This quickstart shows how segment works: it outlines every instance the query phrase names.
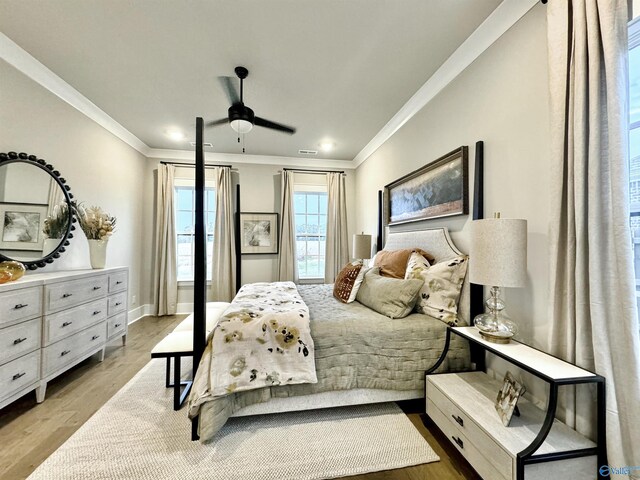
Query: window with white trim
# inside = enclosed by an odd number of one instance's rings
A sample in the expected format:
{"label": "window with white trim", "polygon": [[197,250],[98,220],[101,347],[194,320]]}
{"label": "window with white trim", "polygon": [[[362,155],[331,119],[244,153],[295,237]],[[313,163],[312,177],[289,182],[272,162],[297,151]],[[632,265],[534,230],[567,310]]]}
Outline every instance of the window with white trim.
{"label": "window with white trim", "polygon": [[[177,260],[177,278],[178,282],[193,281],[194,275],[194,249],[195,227],[195,189],[192,180],[182,180],[176,179],[174,188]],[[216,203],[215,187],[205,186],[205,212],[207,239],[207,280],[211,280],[211,269]]]}
{"label": "window with white trim", "polygon": [[324,279],[326,242],[327,216],[327,186],[295,185],[294,206],[296,241],[296,252],[298,271],[298,276],[302,280]]}

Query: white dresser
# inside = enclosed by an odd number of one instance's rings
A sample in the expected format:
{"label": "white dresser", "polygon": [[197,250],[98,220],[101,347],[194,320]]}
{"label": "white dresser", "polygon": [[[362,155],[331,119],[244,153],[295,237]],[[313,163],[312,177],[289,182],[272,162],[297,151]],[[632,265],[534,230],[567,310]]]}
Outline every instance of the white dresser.
{"label": "white dresser", "polygon": [[36,398],[39,403],[44,400],[47,382],[97,352],[103,360],[106,342],[121,337],[124,346],[127,332],[128,269],[123,267],[98,270],[81,270],[27,275],[18,281],[0,285],[0,409],[32,390],[36,390]]}

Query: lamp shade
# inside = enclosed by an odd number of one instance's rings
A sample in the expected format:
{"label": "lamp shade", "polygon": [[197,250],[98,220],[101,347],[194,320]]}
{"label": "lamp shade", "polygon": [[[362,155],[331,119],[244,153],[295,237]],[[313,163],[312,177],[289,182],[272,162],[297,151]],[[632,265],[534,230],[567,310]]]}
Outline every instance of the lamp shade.
{"label": "lamp shade", "polygon": [[367,234],[353,234],[353,258],[358,259],[367,259],[371,258],[371,243],[372,239],[371,235]]}
{"label": "lamp shade", "polygon": [[527,220],[514,219],[493,218],[473,221],[471,225],[471,240],[469,270],[469,278],[472,283],[491,286],[506,287],[525,287],[527,272]]}

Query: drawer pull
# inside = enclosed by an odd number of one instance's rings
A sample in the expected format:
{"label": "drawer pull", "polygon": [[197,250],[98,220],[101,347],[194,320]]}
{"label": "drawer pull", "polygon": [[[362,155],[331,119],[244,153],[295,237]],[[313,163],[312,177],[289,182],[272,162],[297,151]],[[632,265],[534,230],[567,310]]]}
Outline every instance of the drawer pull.
{"label": "drawer pull", "polygon": [[13,344],[16,345],[17,345],[27,340],[27,337],[23,337],[25,338],[19,338],[14,340]]}
{"label": "drawer pull", "polygon": [[26,372],[21,372],[23,373],[20,373],[13,375],[12,380],[14,381],[20,378],[25,375],[26,375]]}
{"label": "drawer pull", "polygon": [[119,285],[123,283],[123,281],[116,281],[116,285]]}
{"label": "drawer pull", "polygon": [[64,350],[60,355],[61,357],[66,355],[70,353],[72,351],[68,350]]}
{"label": "drawer pull", "polygon": [[93,315],[97,315],[101,313],[101,311],[99,310],[97,310],[93,312]]}
{"label": "drawer pull", "polygon": [[119,306],[123,303],[121,302],[117,302],[116,301],[115,306]]}
{"label": "drawer pull", "polygon": [[464,447],[464,445],[463,440],[454,436],[452,436],[452,438],[459,447],[463,449]]}
{"label": "drawer pull", "polygon": [[68,293],[66,293],[62,295],[62,298],[67,298],[72,296],[74,294]]}
{"label": "drawer pull", "polygon": [[101,286],[94,286],[93,289],[94,291],[97,290],[101,289]]}
{"label": "drawer pull", "polygon": [[66,327],[72,324],[74,322],[70,321],[68,321],[64,322],[61,326],[62,327]]}
{"label": "drawer pull", "polygon": [[99,338],[99,335],[96,335],[92,336],[91,340],[95,340]]}
{"label": "drawer pull", "polygon": [[453,415],[452,413],[452,417],[460,426],[464,426],[464,422],[462,418],[459,416]]}
{"label": "drawer pull", "polygon": [[117,327],[121,326],[121,323],[118,323],[114,325],[114,328],[119,328]]}
{"label": "drawer pull", "polygon": [[14,306],[14,310],[15,308],[16,310],[24,308],[28,306],[28,304],[18,304]]}

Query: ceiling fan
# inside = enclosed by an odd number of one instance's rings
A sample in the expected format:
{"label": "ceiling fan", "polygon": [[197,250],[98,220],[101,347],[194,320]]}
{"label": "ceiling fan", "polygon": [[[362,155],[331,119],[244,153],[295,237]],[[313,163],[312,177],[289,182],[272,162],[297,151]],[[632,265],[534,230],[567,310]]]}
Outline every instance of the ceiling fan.
{"label": "ceiling fan", "polygon": [[254,126],[258,126],[272,129],[290,134],[294,134],[296,129],[288,126],[264,119],[255,115],[253,110],[244,104],[243,97],[243,81],[247,77],[249,72],[245,67],[237,66],[234,71],[240,80],[240,94],[239,98],[231,77],[220,77],[221,82],[231,104],[228,110],[228,117],[206,123],[206,127],[210,127],[228,123],[237,133],[242,134],[249,132]]}

